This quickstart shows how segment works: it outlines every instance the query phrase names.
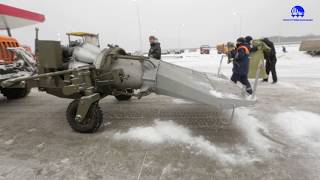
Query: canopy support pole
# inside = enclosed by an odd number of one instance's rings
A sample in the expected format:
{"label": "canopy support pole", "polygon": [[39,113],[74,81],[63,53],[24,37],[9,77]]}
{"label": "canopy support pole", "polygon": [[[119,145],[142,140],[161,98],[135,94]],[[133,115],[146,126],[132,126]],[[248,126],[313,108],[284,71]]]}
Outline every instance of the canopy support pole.
{"label": "canopy support pole", "polygon": [[13,37],[12,36],[10,28],[7,28],[7,32],[9,37]]}

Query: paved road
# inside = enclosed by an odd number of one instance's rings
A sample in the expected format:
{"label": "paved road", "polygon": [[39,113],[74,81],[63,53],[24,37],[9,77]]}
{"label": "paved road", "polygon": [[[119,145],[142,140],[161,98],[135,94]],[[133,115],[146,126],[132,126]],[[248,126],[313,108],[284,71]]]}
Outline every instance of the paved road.
{"label": "paved road", "polygon": [[139,100],[134,99],[128,102],[120,103],[109,97],[103,100],[100,104],[104,113],[104,127],[96,134],[84,135],[73,132],[69,127],[65,119],[65,113],[69,100],[56,98],[52,96],[34,91],[26,98],[14,101],[8,101],[0,96],[0,179],[120,179],[142,179],[146,180],[155,179],[189,180],[234,179],[240,180],[255,179],[320,179],[320,137],[314,134],[308,137],[300,136],[291,132],[281,125],[282,118],[294,118],[294,114],[300,115],[304,112],[308,115],[317,118],[320,113],[320,95],[317,87],[309,87],[301,89],[293,88],[293,84],[298,87],[300,82],[288,82],[273,86],[267,84],[261,85],[259,93],[259,102],[255,108],[238,109],[233,120],[230,120],[231,113],[203,105],[165,97],[152,96]]}

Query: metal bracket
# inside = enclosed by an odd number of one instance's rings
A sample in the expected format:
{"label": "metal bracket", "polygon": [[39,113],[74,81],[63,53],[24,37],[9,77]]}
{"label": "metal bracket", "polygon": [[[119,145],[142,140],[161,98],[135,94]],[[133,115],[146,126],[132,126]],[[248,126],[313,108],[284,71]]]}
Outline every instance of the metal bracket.
{"label": "metal bracket", "polygon": [[67,96],[74,94],[79,92],[79,85],[71,85],[67,86],[64,86],[62,89],[63,94]]}
{"label": "metal bracket", "polygon": [[[235,114],[236,108],[234,104],[232,104],[232,110],[230,118],[226,119],[228,121],[224,121],[220,122],[224,125],[228,125],[232,123],[230,122],[233,122]],[[219,109],[221,108],[221,111],[225,112],[221,106]]]}
{"label": "metal bracket", "polygon": [[233,106],[232,113],[230,119],[230,121],[233,121],[234,119],[235,111],[236,109],[234,105]]}
{"label": "metal bracket", "polygon": [[76,121],[81,122],[85,119],[86,116],[91,105],[96,102],[100,100],[101,99],[100,94],[96,93],[91,95],[82,97],[79,102],[76,117]]}

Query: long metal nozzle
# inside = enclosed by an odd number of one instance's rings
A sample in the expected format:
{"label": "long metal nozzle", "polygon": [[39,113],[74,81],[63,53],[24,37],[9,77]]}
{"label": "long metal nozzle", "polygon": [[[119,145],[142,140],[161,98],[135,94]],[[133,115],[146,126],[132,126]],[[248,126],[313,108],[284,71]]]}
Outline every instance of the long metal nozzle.
{"label": "long metal nozzle", "polygon": [[[230,81],[231,80],[221,78],[216,75],[212,74],[204,73],[193,70],[175,65],[168,63],[169,62],[160,61],[156,74],[153,87],[155,92],[158,94],[163,95],[185,99],[210,105],[217,107],[227,108],[231,109],[235,107],[245,106],[249,106],[254,105],[256,101],[248,98],[248,96],[242,96],[242,89],[235,84]],[[151,78],[149,78],[149,85]]]}

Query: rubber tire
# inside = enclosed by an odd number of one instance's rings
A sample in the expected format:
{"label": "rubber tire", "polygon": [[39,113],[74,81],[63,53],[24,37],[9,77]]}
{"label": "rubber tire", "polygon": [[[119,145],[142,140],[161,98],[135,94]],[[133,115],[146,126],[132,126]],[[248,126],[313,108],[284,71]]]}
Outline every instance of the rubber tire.
{"label": "rubber tire", "polygon": [[74,131],[81,133],[93,133],[98,131],[103,122],[103,114],[100,107],[99,108],[98,102],[94,103],[91,105],[85,118],[83,121],[85,123],[80,123],[76,121],[75,116],[76,118],[76,113],[78,108],[79,100],[74,100],[74,101],[70,103],[67,109],[66,114],[67,119],[70,126]]}
{"label": "rubber tire", "polygon": [[[119,101],[128,101],[133,97],[130,95],[119,95],[114,97]],[[128,89],[127,92],[129,93],[133,93],[133,90],[132,89]]]}
{"label": "rubber tire", "polygon": [[4,96],[8,99],[17,99],[26,97],[30,92],[31,90],[31,88],[3,88],[2,87],[1,92],[3,95]]}

